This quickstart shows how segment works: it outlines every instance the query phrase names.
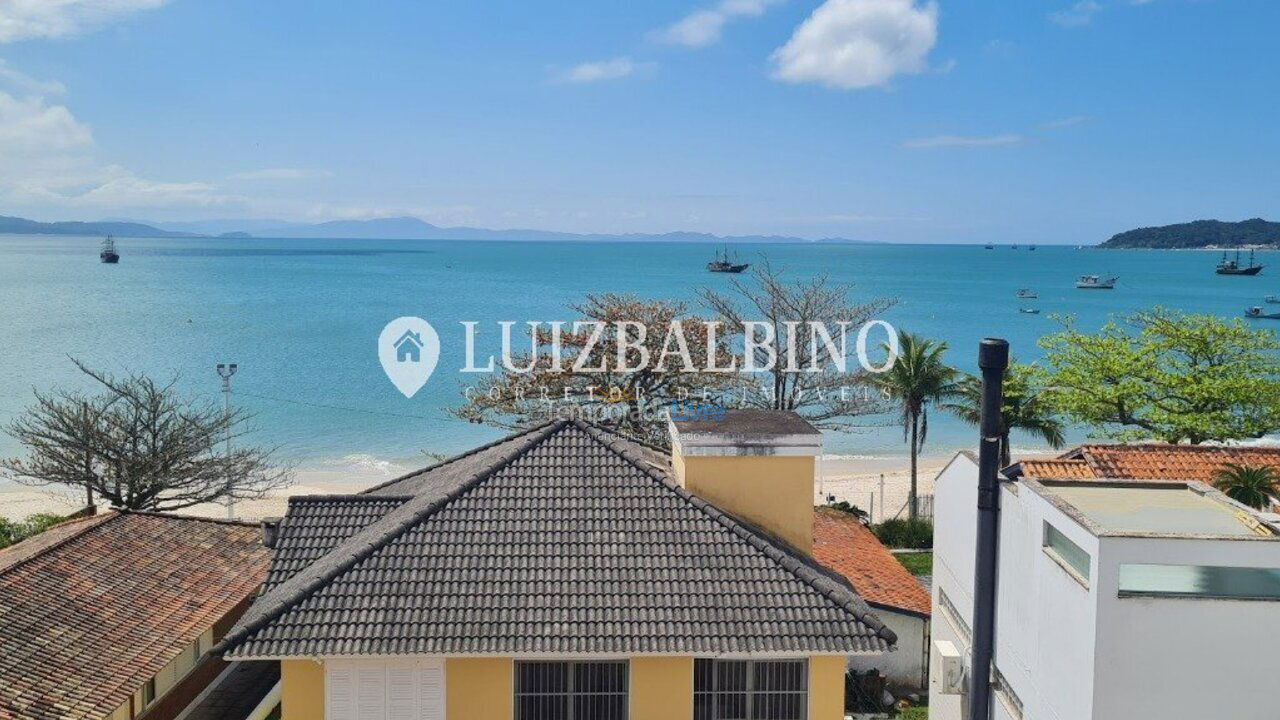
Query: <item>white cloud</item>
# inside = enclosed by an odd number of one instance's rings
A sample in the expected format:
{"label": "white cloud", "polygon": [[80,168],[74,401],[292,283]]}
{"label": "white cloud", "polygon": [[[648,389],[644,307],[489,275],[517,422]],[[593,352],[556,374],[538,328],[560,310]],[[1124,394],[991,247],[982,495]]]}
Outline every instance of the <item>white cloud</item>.
{"label": "white cloud", "polygon": [[8,159],[43,155],[50,153],[65,153],[84,150],[92,146],[92,136],[89,128],[76,120],[64,105],[48,105],[42,97],[17,98],[0,90],[0,158]]}
{"label": "white cloud", "polygon": [[239,204],[241,199],[219,193],[213,185],[197,182],[180,183],[174,182],[156,182],[139,177],[122,168],[110,167],[103,170],[109,178],[84,192],[67,197],[70,204],[106,208],[165,208],[174,206],[191,207],[207,207]]}
{"label": "white cloud", "polygon": [[0,44],[34,38],[58,38],[71,36],[94,29],[120,17],[138,11],[152,9],[164,5],[168,0],[0,0]]}
{"label": "white cloud", "polygon": [[1089,120],[1089,116],[1085,115],[1075,115],[1061,118],[1045,122],[1041,124],[1041,129],[1052,130],[1065,128],[1081,124]]}
{"label": "white cloud", "polygon": [[1096,14],[1102,10],[1102,6],[1094,0],[1080,0],[1068,8],[1053,12],[1049,16],[1051,21],[1063,27],[1071,28],[1084,26],[1090,24]]}
{"label": "white cloud", "polygon": [[295,168],[265,168],[232,174],[231,179],[244,180],[296,180],[319,179],[333,177],[333,172],[326,170]]}
{"label": "white cloud", "polygon": [[6,88],[26,94],[33,94],[42,96],[53,95],[64,95],[67,88],[59,81],[43,81],[32,77],[10,66],[4,59],[0,58],[0,88]]}
{"label": "white cloud", "polygon": [[897,74],[918,74],[928,69],[927,56],[936,43],[938,27],[938,9],[935,1],[917,6],[914,0],[826,0],[795,31],[787,43],[773,53],[774,79],[795,83],[815,82],[831,87],[851,89],[883,85]]}
{"label": "white cloud", "polygon": [[974,136],[942,135],[908,140],[902,143],[902,147],[910,149],[932,149],[952,147],[985,147],[1013,145],[1022,143],[1024,139],[1023,135],[1013,134],[1003,134],[988,136]]}
{"label": "white cloud", "polygon": [[562,82],[581,84],[621,79],[633,75],[650,71],[656,68],[656,63],[648,62],[636,62],[628,57],[620,57],[611,59],[579,64],[557,75],[557,79]]}
{"label": "white cloud", "polygon": [[743,17],[756,17],[761,15],[772,5],[777,4],[781,0],[722,0],[715,6],[694,11],[675,23],[656,33],[656,38],[662,42],[696,48],[709,46],[719,41],[724,27],[732,19]]}

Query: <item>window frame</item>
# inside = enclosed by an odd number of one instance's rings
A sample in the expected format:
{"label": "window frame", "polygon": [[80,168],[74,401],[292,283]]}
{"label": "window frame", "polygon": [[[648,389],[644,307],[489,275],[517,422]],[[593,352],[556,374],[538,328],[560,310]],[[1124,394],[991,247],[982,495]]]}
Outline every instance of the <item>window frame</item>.
{"label": "window frame", "polygon": [[[695,657],[694,661],[692,690],[693,717],[697,720],[697,707],[699,696],[708,696],[712,703],[711,713],[714,719],[717,709],[716,704],[718,696],[726,694],[742,694],[746,702],[746,717],[755,720],[755,697],[767,695],[789,695],[798,696],[802,699],[800,720],[808,720],[810,699],[810,665],[808,657],[770,657],[754,658],[732,657]],[[756,666],[763,663],[784,663],[800,666],[803,690],[759,690],[755,688]],[[719,663],[745,663],[746,667],[745,689],[740,690],[721,691],[718,686],[720,675],[718,668]],[[698,662],[711,662],[712,688],[699,691],[698,686]]]}
{"label": "window frame", "polygon": [[[630,720],[631,688],[631,666],[628,658],[564,658],[542,659],[517,659],[512,664],[512,720],[528,720],[521,717],[520,702],[521,697],[538,696],[566,697],[566,711],[565,720],[595,720],[591,718],[576,718],[573,699],[579,697],[612,697],[620,695],[623,699],[622,707],[623,711],[622,720]],[[589,665],[621,665],[623,669],[622,677],[624,685],[622,692],[575,692],[574,687],[575,668]],[[546,665],[559,664],[565,666],[566,687],[563,693],[555,692],[529,693],[520,691],[520,670],[522,665]]]}
{"label": "window frame", "polygon": [[[1063,569],[1071,577],[1085,588],[1089,589],[1092,570],[1094,566],[1092,555],[1077,543],[1052,524],[1046,520],[1043,523],[1041,546],[1042,551]],[[1084,572],[1079,568],[1065,555],[1057,550],[1051,542],[1051,534],[1083,556],[1087,564]]]}

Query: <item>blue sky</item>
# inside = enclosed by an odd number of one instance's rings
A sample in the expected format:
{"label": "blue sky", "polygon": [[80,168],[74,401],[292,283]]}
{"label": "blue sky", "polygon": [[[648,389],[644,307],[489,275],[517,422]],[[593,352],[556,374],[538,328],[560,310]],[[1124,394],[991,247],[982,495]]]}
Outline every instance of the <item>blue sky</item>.
{"label": "blue sky", "polygon": [[1280,191],[1280,140],[1274,28],[1280,25],[1280,4],[1270,0],[706,0],[631,2],[307,2],[291,0],[69,0],[47,3],[0,0],[0,213],[47,219],[122,217],[150,219],[275,218],[312,221],[411,214],[437,224],[598,232],[709,231],[916,242],[1012,241],[1090,243],[1131,227],[1196,219],[1271,216]]}

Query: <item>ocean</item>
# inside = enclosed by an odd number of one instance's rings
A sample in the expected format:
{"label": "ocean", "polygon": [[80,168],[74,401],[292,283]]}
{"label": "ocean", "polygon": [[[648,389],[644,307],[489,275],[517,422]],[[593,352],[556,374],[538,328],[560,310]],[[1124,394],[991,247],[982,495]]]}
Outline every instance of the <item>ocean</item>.
{"label": "ocean", "polygon": [[[499,436],[501,431],[452,419],[444,409],[459,402],[464,383],[460,320],[480,321],[479,354],[498,354],[500,320],[571,320],[578,317],[566,307],[590,293],[615,292],[686,301],[700,313],[699,288],[727,288],[731,277],[704,271],[717,246],[701,244],[242,239],[117,239],[122,259],[115,267],[97,262],[99,237],[0,236],[0,327],[4,328],[0,370],[0,422],[7,422],[32,401],[33,389],[87,386],[69,358],[115,373],[140,371],[163,377],[178,376],[182,392],[201,401],[222,402],[216,362],[236,362],[232,402],[255,413],[251,438],[302,468],[401,468],[429,464],[434,454],[453,454]],[[742,262],[769,261],[797,279],[823,274],[854,287],[854,298],[892,297],[899,302],[881,317],[896,326],[949,343],[948,361],[962,370],[975,371],[977,343],[983,336],[1005,337],[1021,362],[1038,359],[1037,338],[1060,327],[1053,314],[1072,315],[1083,329],[1097,328],[1112,314],[1159,306],[1234,318],[1280,288],[1271,282],[1278,265],[1253,278],[1215,276],[1213,253],[1182,251],[1104,251],[1055,246],[986,249],[971,245],[781,244],[736,247]],[[402,315],[423,316],[441,333],[442,348],[438,369],[423,390],[408,400],[387,381],[377,359],[376,340],[385,322]],[[901,433],[888,418],[872,418],[864,430],[828,436],[826,452],[835,456],[889,458],[906,455]],[[927,453],[939,455],[975,445],[976,430],[936,410],[931,417]],[[1072,286],[1080,274],[1115,274],[1121,278],[1115,291],[1079,291]],[[0,455],[21,452],[10,437],[0,435]],[[1014,298],[1023,286],[1039,292],[1036,302]],[[1014,437],[1015,448],[1040,449],[1032,438]],[[1042,308],[1040,315],[1019,313],[1022,305]],[[1280,259],[1260,254],[1262,264]]]}

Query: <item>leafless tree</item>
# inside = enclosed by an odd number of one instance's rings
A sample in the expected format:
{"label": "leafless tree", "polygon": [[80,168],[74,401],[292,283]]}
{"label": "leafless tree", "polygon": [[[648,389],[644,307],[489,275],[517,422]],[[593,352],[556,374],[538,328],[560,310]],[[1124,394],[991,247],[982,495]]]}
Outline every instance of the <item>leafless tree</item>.
{"label": "leafless tree", "polygon": [[[859,365],[855,350],[856,336],[862,326],[896,303],[893,299],[877,298],[859,303],[851,301],[852,286],[833,282],[824,274],[807,280],[789,281],[784,272],[766,260],[751,271],[751,280],[731,279],[732,295],[705,288],[701,293],[704,302],[740,340],[760,326],[749,328],[747,323],[765,323],[772,331],[754,333],[757,344],[753,351],[755,367],[768,367],[770,359],[776,359],[769,371],[745,376],[751,390],[742,394],[742,405],[795,412],[822,429],[847,429],[854,426],[853,418],[886,411],[884,399],[869,381],[871,374]],[[833,361],[837,359],[821,336],[814,342],[814,325],[824,326],[840,348],[839,328],[847,328],[845,370],[839,370]],[[879,347],[880,343],[868,341],[868,347]]]}
{"label": "leafless tree", "polygon": [[[35,393],[35,403],[3,429],[27,448],[27,458],[0,458],[0,469],[16,482],[31,485],[62,485],[84,489],[91,504],[95,495],[120,508],[170,511],[223,499],[245,500],[258,498],[291,482],[291,472],[273,465],[272,451],[233,441],[245,434],[248,415],[239,410],[227,414],[215,404],[188,402],[176,393],[177,377],[162,383],[137,372],[120,379],[72,361],[101,388],[95,395],[63,390]],[[234,445],[229,454],[219,445],[230,435]]]}
{"label": "leafless tree", "polygon": [[[597,337],[592,330],[565,331],[558,337],[562,359],[557,367],[549,348],[558,341],[547,327],[538,327],[530,341],[541,352],[516,354],[512,364],[522,371],[503,370],[482,380],[470,392],[466,402],[450,411],[455,417],[514,430],[553,417],[579,416],[590,419],[656,445],[668,444],[665,410],[671,402],[713,400],[734,378],[729,374],[704,371],[709,362],[727,367],[730,358],[723,337],[708,337],[703,320],[690,315],[684,302],[641,299],[630,295],[604,294],[587,296],[585,301],[570,306],[589,327],[600,329]],[[673,325],[678,323],[691,366],[664,354]],[[637,344],[638,348],[628,349],[620,356],[616,350],[621,340]]]}

